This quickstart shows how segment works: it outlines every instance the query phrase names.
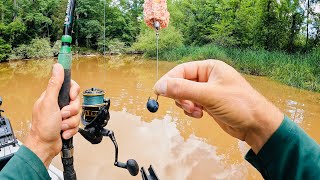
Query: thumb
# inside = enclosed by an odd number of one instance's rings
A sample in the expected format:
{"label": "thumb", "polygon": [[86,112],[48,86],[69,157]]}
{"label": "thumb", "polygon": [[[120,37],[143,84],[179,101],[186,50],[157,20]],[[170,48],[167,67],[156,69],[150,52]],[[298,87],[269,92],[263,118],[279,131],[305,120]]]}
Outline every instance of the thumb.
{"label": "thumb", "polygon": [[156,94],[160,95],[174,99],[185,100],[189,100],[193,102],[198,103],[204,106],[208,104],[209,97],[207,96],[211,96],[213,95],[215,90],[214,85],[209,85],[208,83],[200,82],[196,82],[180,78],[164,78],[159,80],[156,84],[154,88]]}
{"label": "thumb", "polygon": [[52,75],[50,79],[47,87],[46,94],[45,98],[47,98],[51,100],[58,100],[59,93],[64,80],[64,70],[61,64],[57,63],[53,66],[52,73]]}

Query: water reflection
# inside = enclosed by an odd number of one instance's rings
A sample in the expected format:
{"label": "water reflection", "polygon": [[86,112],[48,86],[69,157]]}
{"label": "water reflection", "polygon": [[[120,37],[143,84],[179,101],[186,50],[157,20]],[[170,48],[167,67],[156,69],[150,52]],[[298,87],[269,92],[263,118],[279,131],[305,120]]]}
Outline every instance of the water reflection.
{"label": "water reflection", "polygon": [[[304,112],[306,112],[302,109],[304,106],[304,104],[301,104],[301,105],[297,102],[292,100],[288,100],[286,101],[287,105],[287,111],[290,115],[289,117],[295,122],[301,124],[304,119]],[[300,107],[302,108],[299,108]]]}
{"label": "water reflection", "polygon": [[291,87],[285,86],[277,82],[275,82],[267,78],[263,77],[245,76],[248,81],[265,96],[279,107],[285,114],[291,118],[303,128],[313,138],[318,142],[320,142],[320,137],[317,129],[320,129],[320,111],[319,107],[320,101],[320,93],[315,93],[309,92],[305,90],[298,89]]}
{"label": "water reflection", "polygon": [[[217,154],[217,148],[206,143],[204,139],[191,134],[186,140],[182,137],[172,116],[166,115],[161,119],[155,119],[149,123],[142,121],[140,117],[124,112],[111,112],[111,118],[108,127],[114,130],[119,146],[120,150],[119,159],[124,161],[129,158],[133,158],[137,160],[140,166],[148,167],[150,163],[155,167],[158,174],[162,179],[200,179],[236,179],[239,177],[245,177],[248,172],[245,162],[234,164],[229,164],[224,162],[225,156]],[[77,148],[82,150],[76,152],[75,157],[82,157],[76,160],[79,179],[87,179],[94,177],[94,179],[141,179],[141,177],[130,177],[126,171],[113,166],[113,156],[114,150],[111,143],[108,138],[98,145],[92,146],[78,135],[75,139]],[[59,165],[59,157],[54,161]],[[95,153],[93,157],[91,153]]]}

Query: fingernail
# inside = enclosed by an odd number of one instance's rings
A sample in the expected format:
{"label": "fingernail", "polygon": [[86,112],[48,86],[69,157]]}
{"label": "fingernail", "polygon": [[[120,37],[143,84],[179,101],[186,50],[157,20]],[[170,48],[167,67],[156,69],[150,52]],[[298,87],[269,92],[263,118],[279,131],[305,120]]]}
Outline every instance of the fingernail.
{"label": "fingernail", "polygon": [[62,113],[62,118],[64,119],[70,117],[71,114],[70,111],[65,111],[63,112]]}
{"label": "fingernail", "polygon": [[194,111],[199,111],[200,113],[203,109],[200,107],[195,106],[194,109]]}
{"label": "fingernail", "polygon": [[203,112],[198,111],[194,111],[192,114],[193,117],[197,118],[201,118],[203,114],[201,113]]}
{"label": "fingernail", "polygon": [[186,112],[191,113],[190,109],[190,105],[188,104],[181,104],[181,106]]}
{"label": "fingernail", "polygon": [[65,133],[67,134],[64,134],[64,139],[66,139],[66,140],[71,138],[73,136],[69,133]]}
{"label": "fingernail", "polygon": [[69,129],[69,125],[67,124],[62,124],[61,127],[62,130],[65,130]]}
{"label": "fingernail", "polygon": [[59,74],[58,70],[59,72],[58,67],[58,66],[56,63],[53,67],[52,72],[52,76],[56,76],[54,77],[58,76],[58,72]]}
{"label": "fingernail", "polygon": [[156,84],[155,88],[155,92],[160,95],[165,95],[167,91],[167,81],[165,80],[162,81]]}

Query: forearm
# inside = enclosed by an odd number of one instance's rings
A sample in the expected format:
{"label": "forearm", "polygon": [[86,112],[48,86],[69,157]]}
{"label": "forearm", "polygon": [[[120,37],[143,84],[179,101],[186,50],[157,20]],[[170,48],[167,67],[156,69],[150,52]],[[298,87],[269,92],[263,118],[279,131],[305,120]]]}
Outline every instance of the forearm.
{"label": "forearm", "polygon": [[25,146],[21,146],[19,150],[15,154],[12,158],[1,171],[0,174],[0,179],[5,179],[18,180],[23,179],[42,180],[46,180],[50,179],[50,177],[45,166],[39,158],[39,157],[26,147]]}
{"label": "forearm", "polygon": [[56,156],[55,155],[50,148],[51,147],[53,147],[47,144],[49,143],[43,143],[40,138],[33,134],[31,129],[31,131],[24,144],[25,146],[26,147],[34,153],[42,162],[47,169],[51,163],[52,159]]}
{"label": "forearm", "polygon": [[259,102],[259,103],[255,106],[260,107],[253,111],[253,122],[248,129],[246,138],[245,139],[245,140],[249,146],[250,145],[253,151],[257,154],[263,146],[270,138],[276,131],[280,126],[284,118],[284,114],[274,105],[264,97],[258,93],[258,97],[262,99]]}
{"label": "forearm", "polygon": [[311,138],[298,126],[287,117],[285,117],[281,125],[265,144],[263,146],[257,155],[251,149],[248,153],[245,158],[262,174],[265,179],[320,179],[320,145]]}

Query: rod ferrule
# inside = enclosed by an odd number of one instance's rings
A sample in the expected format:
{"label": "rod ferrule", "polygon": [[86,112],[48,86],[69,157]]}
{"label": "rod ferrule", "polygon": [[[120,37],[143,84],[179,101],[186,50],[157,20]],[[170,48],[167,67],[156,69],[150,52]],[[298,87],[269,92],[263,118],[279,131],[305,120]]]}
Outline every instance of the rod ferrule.
{"label": "rod ferrule", "polygon": [[61,154],[61,158],[72,158],[73,157],[74,149],[72,148],[70,149],[62,149],[61,153],[59,154]]}

